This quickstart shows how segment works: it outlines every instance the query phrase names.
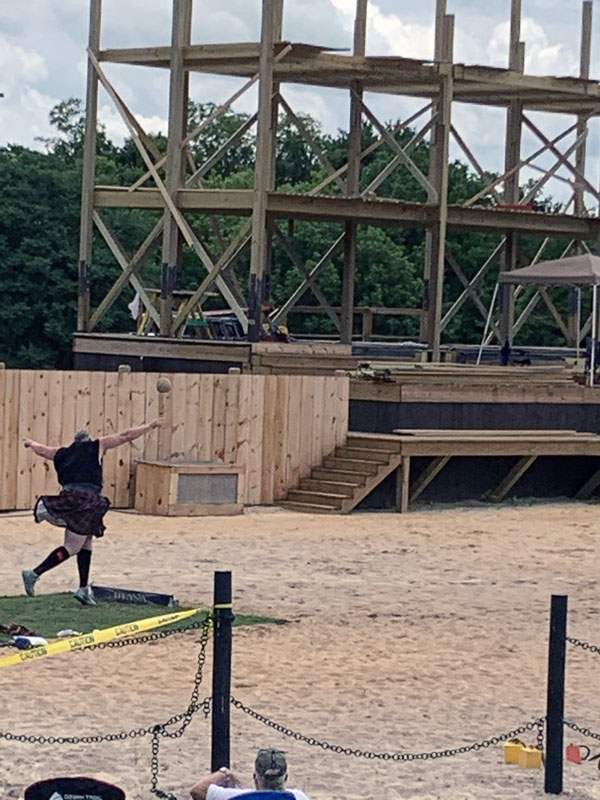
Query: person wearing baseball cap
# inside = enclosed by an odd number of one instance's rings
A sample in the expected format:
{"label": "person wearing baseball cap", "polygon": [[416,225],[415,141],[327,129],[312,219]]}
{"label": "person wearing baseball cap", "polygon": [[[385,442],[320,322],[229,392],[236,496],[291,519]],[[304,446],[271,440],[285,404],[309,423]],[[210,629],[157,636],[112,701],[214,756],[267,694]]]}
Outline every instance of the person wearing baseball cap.
{"label": "person wearing baseball cap", "polygon": [[227,800],[257,791],[269,791],[282,793],[282,800],[308,800],[307,796],[299,789],[286,789],[287,773],[287,763],[284,751],[273,749],[260,749],[257,755],[254,766],[254,788],[243,788],[236,775],[228,768],[224,767],[200,780],[189,792],[193,800]]}

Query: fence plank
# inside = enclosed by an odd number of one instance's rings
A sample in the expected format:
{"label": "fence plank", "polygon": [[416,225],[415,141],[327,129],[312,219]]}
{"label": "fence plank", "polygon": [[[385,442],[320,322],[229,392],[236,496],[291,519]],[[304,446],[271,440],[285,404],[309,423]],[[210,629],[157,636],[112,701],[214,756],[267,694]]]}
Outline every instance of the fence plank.
{"label": "fence plank", "polygon": [[[31,438],[39,443],[48,444],[48,420],[50,371],[38,371],[33,374],[34,382],[32,418],[31,423]],[[46,482],[46,476],[53,467],[52,462],[37,456],[32,459],[31,472],[31,498],[38,497],[44,493]]]}
{"label": "fence plank", "polygon": [[200,402],[199,406],[200,410],[199,433],[199,460],[204,461],[208,461],[212,460],[212,437],[213,415],[213,388],[214,381],[212,375],[203,375],[200,384]]}
{"label": "fence plank", "polygon": [[187,418],[188,414],[187,403],[187,384],[186,375],[182,374],[174,374],[171,377],[173,387],[171,392],[167,396],[167,403],[171,402],[172,410],[172,424],[171,441],[170,460],[177,462],[190,461],[188,453],[189,439],[187,435]]}
{"label": "fence plank", "polygon": [[301,413],[302,399],[302,376],[290,376],[288,387],[287,439],[285,484],[288,489],[296,487],[299,482],[300,472],[301,433],[303,424]]}
{"label": "fence plank", "polygon": [[249,377],[251,387],[250,394],[249,437],[249,450],[247,466],[246,501],[250,504],[260,504],[263,498],[262,483],[263,437],[263,422],[265,407],[265,376],[253,375]]}
{"label": "fence plank", "polygon": [[222,462],[224,460],[225,440],[225,406],[226,402],[225,389],[225,378],[222,376],[218,376],[214,379],[213,388],[213,407],[212,430],[211,453],[211,460]]}
{"label": "fence plank", "polygon": [[199,433],[201,420],[200,397],[200,376],[197,374],[189,374],[185,376],[186,378],[186,404],[185,423],[186,451],[186,461],[195,462],[200,459],[199,452]]}
{"label": "fence plank", "polygon": [[[149,423],[158,417],[158,394],[156,388],[156,383],[159,376],[155,373],[146,373],[144,377],[145,389],[145,421]],[[143,460],[154,461],[158,459],[158,444],[159,438],[157,429],[151,431],[145,436],[141,446],[143,447]]]}
{"label": "fence plank", "polygon": [[[119,447],[116,452],[115,483],[115,507],[124,508],[129,506],[131,471],[130,467],[131,457],[131,446],[127,444]],[[132,405],[131,401],[132,383],[132,373],[117,373],[117,431],[122,432],[132,427]]]}
{"label": "fence plank", "polygon": [[16,447],[18,475],[17,486],[16,507],[20,509],[32,507],[31,481],[33,460],[37,458],[30,449],[25,449],[22,445],[22,438],[33,438],[32,431],[35,376],[35,372],[23,369],[20,373],[20,395],[18,421],[18,435]]}
{"label": "fence plank", "polygon": [[224,462],[227,464],[236,464],[238,457],[238,438],[239,408],[240,376],[234,375],[224,376],[225,394],[224,442]]}
{"label": "fence plank", "polygon": [[[104,435],[110,435],[118,432],[117,426],[118,422],[118,373],[107,373],[105,382],[104,403]],[[106,452],[103,462],[104,493],[108,498],[112,505],[116,505],[117,449],[111,449]]]}
{"label": "fence plank", "polygon": [[286,467],[288,443],[288,424],[289,376],[277,376],[276,403],[274,421],[274,431],[275,439],[273,449],[273,459],[274,471],[273,484],[274,500],[282,499],[286,493]]}

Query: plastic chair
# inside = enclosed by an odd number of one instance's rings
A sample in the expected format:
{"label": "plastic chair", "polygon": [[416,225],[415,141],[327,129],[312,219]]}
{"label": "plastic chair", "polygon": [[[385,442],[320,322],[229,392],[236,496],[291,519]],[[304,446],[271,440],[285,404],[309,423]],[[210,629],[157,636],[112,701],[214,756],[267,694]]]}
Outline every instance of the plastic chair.
{"label": "plastic chair", "polygon": [[85,800],[91,796],[100,800],[126,800],[126,796],[123,790],[105,782],[90,778],[82,777],[66,777],[49,779],[37,782],[27,788],[23,800],[61,800],[66,795],[71,800]]}

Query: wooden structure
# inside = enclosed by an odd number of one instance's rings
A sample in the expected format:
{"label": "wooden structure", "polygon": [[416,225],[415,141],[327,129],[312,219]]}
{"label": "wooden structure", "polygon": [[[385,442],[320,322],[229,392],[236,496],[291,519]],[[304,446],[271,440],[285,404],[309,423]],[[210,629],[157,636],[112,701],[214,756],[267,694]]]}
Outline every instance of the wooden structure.
{"label": "wooden structure", "polygon": [[[503,500],[539,457],[593,457],[596,467],[574,495],[579,499],[588,499],[600,485],[600,435],[573,431],[489,430],[401,430],[395,435],[350,433],[344,445],[339,447],[311,472],[310,477],[301,480],[298,488],[290,491],[282,505],[291,509],[315,513],[349,513],[392,473],[396,471],[396,511],[406,512],[410,503],[416,501],[453,458],[480,457],[488,459],[511,458],[515,460],[499,482],[488,487],[487,498],[497,502]],[[426,465],[414,479],[411,475],[411,462],[416,458],[427,459]]]}
{"label": "wooden structure", "polygon": [[[243,502],[247,504],[272,503],[280,498],[330,452],[346,440],[348,417],[348,378],[342,377],[171,374],[172,389],[165,404],[168,436],[162,436],[165,429],[155,430],[130,445],[108,451],[104,460],[104,492],[117,509],[134,506],[134,472],[136,461],[166,461],[173,464],[212,462],[245,467]],[[0,370],[0,510],[31,508],[39,494],[55,493],[58,488],[52,465],[21,445],[25,437],[53,445],[69,442],[77,429],[87,428],[94,437],[123,430],[159,416],[159,396],[156,390],[157,374]]]}
{"label": "wooden structure", "polygon": [[[444,330],[465,304],[473,302],[484,320],[487,310],[479,295],[482,281],[498,262],[505,271],[519,266],[521,236],[546,236],[535,259],[540,258],[550,236],[564,239],[568,249],[583,249],[600,237],[600,218],[588,213],[588,202],[598,203],[600,192],[586,174],[586,142],[589,120],[600,113],[600,83],[590,78],[592,1],[583,1],[580,77],[537,76],[525,73],[525,45],[521,40],[521,0],[511,0],[510,39],[507,70],[453,62],[454,16],[447,14],[446,0],[436,0],[434,53],[431,61],[366,55],[367,0],[357,0],[352,54],[282,39],[283,0],[262,0],[261,42],[201,45],[191,42],[192,0],[173,0],[171,43],[158,46],[109,49],[101,47],[101,0],[90,0],[90,19],[79,272],[78,334],[93,335],[107,310],[130,283],[164,338],[177,337],[193,309],[213,287],[220,293],[251,342],[259,341],[262,329],[262,303],[267,300],[272,248],[281,246],[304,278],[286,301],[269,315],[273,324],[285,319],[309,290],[333,322],[342,343],[352,342],[357,239],[360,225],[401,226],[426,230],[422,308],[404,310],[420,316],[420,336],[437,362]],[[347,93],[350,107],[348,159],[336,170],[290,106],[285,96],[287,83],[334,88]],[[105,72],[109,64],[134,65],[170,71],[168,143],[166,153],[160,153]],[[99,186],[95,181],[98,86],[102,86],[112,100],[144,162],[145,172],[130,186]],[[286,114],[312,147],[328,176],[303,194],[282,193],[276,185],[273,164],[279,110]],[[506,110],[505,160],[497,178],[486,172],[452,120],[455,102]],[[256,123],[256,165],[254,187],[247,190],[205,189],[201,180],[234,142]],[[251,87],[258,85],[258,110],[203,164],[195,164],[186,146]],[[238,77],[241,86],[191,133],[185,127],[190,72]],[[541,299],[575,346],[574,308],[565,323],[545,290],[535,295],[517,319],[513,301],[517,290],[503,288],[501,318],[491,320],[491,336],[502,343],[513,338]],[[310,271],[299,258],[289,231],[285,234],[280,222],[292,220],[338,223],[339,234]],[[447,230],[497,232],[498,243],[475,275],[468,278],[446,244]],[[127,254],[109,225],[110,208],[135,208],[162,212],[162,217],[134,254]],[[461,205],[448,204],[449,141],[454,140],[486,187]],[[94,227],[105,240],[122,272],[95,310],[91,306]],[[217,226],[217,214],[241,217],[240,228],[219,255],[210,255],[190,221],[190,213],[208,215]],[[420,97],[424,105],[394,130],[384,127],[369,107],[369,93]],[[205,275],[185,304],[173,311],[183,241],[195,252]],[[425,192],[425,202],[403,202],[380,195],[386,176],[399,167],[408,170]],[[563,170],[573,193],[560,212],[535,209],[533,199]],[[157,310],[143,288],[142,270],[150,252],[162,237],[161,308]],[[343,274],[341,309],[334,308],[318,285],[320,272],[338,258]],[[361,161],[378,147],[389,148],[392,159],[367,187],[361,180]],[[536,111],[571,115],[575,122],[551,139],[531,116]],[[248,246],[251,254],[250,279],[246,295],[235,276],[235,264]],[[414,146],[428,136],[430,141],[430,164],[425,174],[410,157]],[[446,269],[452,270],[463,288],[445,308],[442,303]],[[539,170],[540,178],[521,196],[519,178],[524,166]],[[361,151],[361,128],[366,119],[377,133],[377,141]],[[540,143],[534,153],[522,153],[522,130],[527,129]],[[408,144],[400,144],[396,135],[419,121],[421,127]],[[144,344],[149,358],[160,344],[153,338]],[[538,166],[538,158],[550,155],[554,164]],[[97,338],[96,351],[100,353],[107,339]],[[83,338],[75,337],[76,351]]]}
{"label": "wooden structure", "polygon": [[244,466],[218,463],[180,463],[139,461],[136,468],[135,509],[144,514],[170,516],[230,515],[243,513],[244,503],[244,490],[243,479],[245,470]]}

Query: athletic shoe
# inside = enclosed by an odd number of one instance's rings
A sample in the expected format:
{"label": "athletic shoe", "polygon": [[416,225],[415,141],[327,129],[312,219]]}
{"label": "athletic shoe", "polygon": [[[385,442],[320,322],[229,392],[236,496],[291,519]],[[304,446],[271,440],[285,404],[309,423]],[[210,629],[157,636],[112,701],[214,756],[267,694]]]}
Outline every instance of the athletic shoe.
{"label": "athletic shoe", "polygon": [[26,570],[22,570],[22,577],[25,590],[27,595],[31,597],[35,596],[34,586],[40,576],[33,570],[24,569]]}
{"label": "athletic shoe", "polygon": [[84,605],[96,605],[93,595],[93,592],[90,585],[86,587],[81,587],[75,592],[73,596],[80,602]]}

